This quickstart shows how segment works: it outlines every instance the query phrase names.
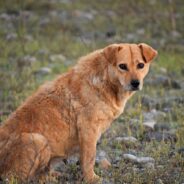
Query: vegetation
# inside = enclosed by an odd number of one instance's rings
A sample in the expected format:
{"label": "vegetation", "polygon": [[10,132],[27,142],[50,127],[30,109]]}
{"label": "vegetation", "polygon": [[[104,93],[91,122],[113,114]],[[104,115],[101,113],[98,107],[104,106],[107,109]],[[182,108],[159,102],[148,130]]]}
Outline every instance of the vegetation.
{"label": "vegetation", "polygon": [[[102,138],[98,146],[98,150],[103,150],[107,153],[112,165],[109,170],[99,169],[98,164],[95,171],[104,178],[104,183],[120,183],[143,184],[141,183],[175,184],[184,183],[184,115],[183,111],[184,99],[184,56],[184,21],[184,2],[180,0],[166,0],[162,1],[150,0],[149,1],[143,0],[138,1],[132,0],[95,0],[91,1],[57,0],[41,0],[37,1],[33,0],[7,0],[5,1],[0,1],[0,115],[0,123],[4,121],[10,113],[14,111],[26,98],[35,91],[37,87],[45,81],[52,80],[58,75],[64,72],[69,68],[76,63],[78,57],[88,53],[93,50],[115,42],[145,42],[150,44],[159,51],[159,56],[153,63],[149,76],[147,77],[143,91],[137,93],[129,102],[123,115],[113,123],[112,127]],[[73,183],[78,177],[78,166],[73,164],[66,166],[69,176],[61,177],[51,182],[60,183]],[[127,160],[123,157],[123,153],[128,153],[138,156],[148,156],[154,158],[154,164],[141,165]],[[116,137],[125,137],[132,136],[139,140],[134,144],[127,144],[117,141]],[[143,122],[155,121],[156,125],[153,129],[146,127]],[[11,183],[16,183],[16,180],[12,179]]]}

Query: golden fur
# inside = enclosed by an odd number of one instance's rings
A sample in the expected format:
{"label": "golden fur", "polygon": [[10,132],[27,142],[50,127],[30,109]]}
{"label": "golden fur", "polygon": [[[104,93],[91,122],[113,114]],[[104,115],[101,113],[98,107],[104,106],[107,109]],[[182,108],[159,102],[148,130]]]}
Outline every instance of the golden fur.
{"label": "golden fur", "polygon": [[[40,87],[37,92],[30,97],[13,113],[10,116],[0,128],[0,176],[7,177],[14,175],[20,180],[25,181],[32,179],[48,166],[50,160],[56,157],[66,158],[79,148],[82,171],[84,179],[88,182],[93,182],[98,180],[98,176],[94,173],[93,169],[95,161],[96,148],[96,144],[101,135],[119,115],[123,112],[125,104],[134,92],[131,88],[131,80],[136,79],[140,81],[140,90],[142,86],[143,80],[149,69],[150,62],[157,54],[156,50],[145,44],[113,44],[91,53],[81,58],[76,66],[75,66],[68,72],[59,76],[57,79]],[[120,69],[118,65],[122,63],[126,64],[129,67],[127,71]],[[143,69],[137,69],[137,64],[141,62],[145,65]]]}

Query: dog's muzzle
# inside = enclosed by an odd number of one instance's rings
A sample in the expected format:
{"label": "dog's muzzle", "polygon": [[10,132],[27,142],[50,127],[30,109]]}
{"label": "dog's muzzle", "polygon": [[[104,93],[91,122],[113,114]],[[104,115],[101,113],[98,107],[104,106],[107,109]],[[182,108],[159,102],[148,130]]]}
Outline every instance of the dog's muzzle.
{"label": "dog's muzzle", "polygon": [[132,80],[130,84],[131,88],[131,91],[135,91],[140,90],[140,81],[138,80]]}

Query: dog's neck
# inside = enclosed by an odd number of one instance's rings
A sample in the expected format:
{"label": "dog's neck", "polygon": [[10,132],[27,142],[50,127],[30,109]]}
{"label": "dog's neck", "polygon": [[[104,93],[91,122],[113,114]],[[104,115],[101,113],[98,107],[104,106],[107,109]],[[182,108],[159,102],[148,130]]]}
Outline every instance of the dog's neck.
{"label": "dog's neck", "polygon": [[134,92],[124,90],[124,89],[120,83],[118,82],[120,81],[112,81],[110,76],[109,75],[109,65],[107,62],[103,62],[104,56],[103,58],[103,54],[101,58],[100,56],[99,58],[103,64],[102,68],[98,67],[100,71],[96,71],[95,75],[93,75],[90,77],[88,79],[91,85],[97,90],[98,94],[102,94],[100,95],[104,98],[105,97],[106,102],[109,101],[114,108],[120,113],[122,113],[124,109],[125,105],[127,101],[134,93]]}

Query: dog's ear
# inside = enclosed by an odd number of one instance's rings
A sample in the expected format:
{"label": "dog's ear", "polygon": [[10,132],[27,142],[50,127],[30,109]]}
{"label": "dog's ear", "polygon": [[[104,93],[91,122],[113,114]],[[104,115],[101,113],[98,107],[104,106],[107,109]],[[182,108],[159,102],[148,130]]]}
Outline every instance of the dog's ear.
{"label": "dog's ear", "polygon": [[103,49],[103,52],[105,57],[110,63],[115,64],[116,60],[116,55],[119,51],[123,49],[123,46],[119,44],[112,44],[108,46]]}
{"label": "dog's ear", "polygon": [[142,56],[144,57],[142,58],[146,61],[144,62],[151,62],[157,55],[158,54],[157,51],[150,46],[144,43],[141,43],[137,45],[140,47]]}

